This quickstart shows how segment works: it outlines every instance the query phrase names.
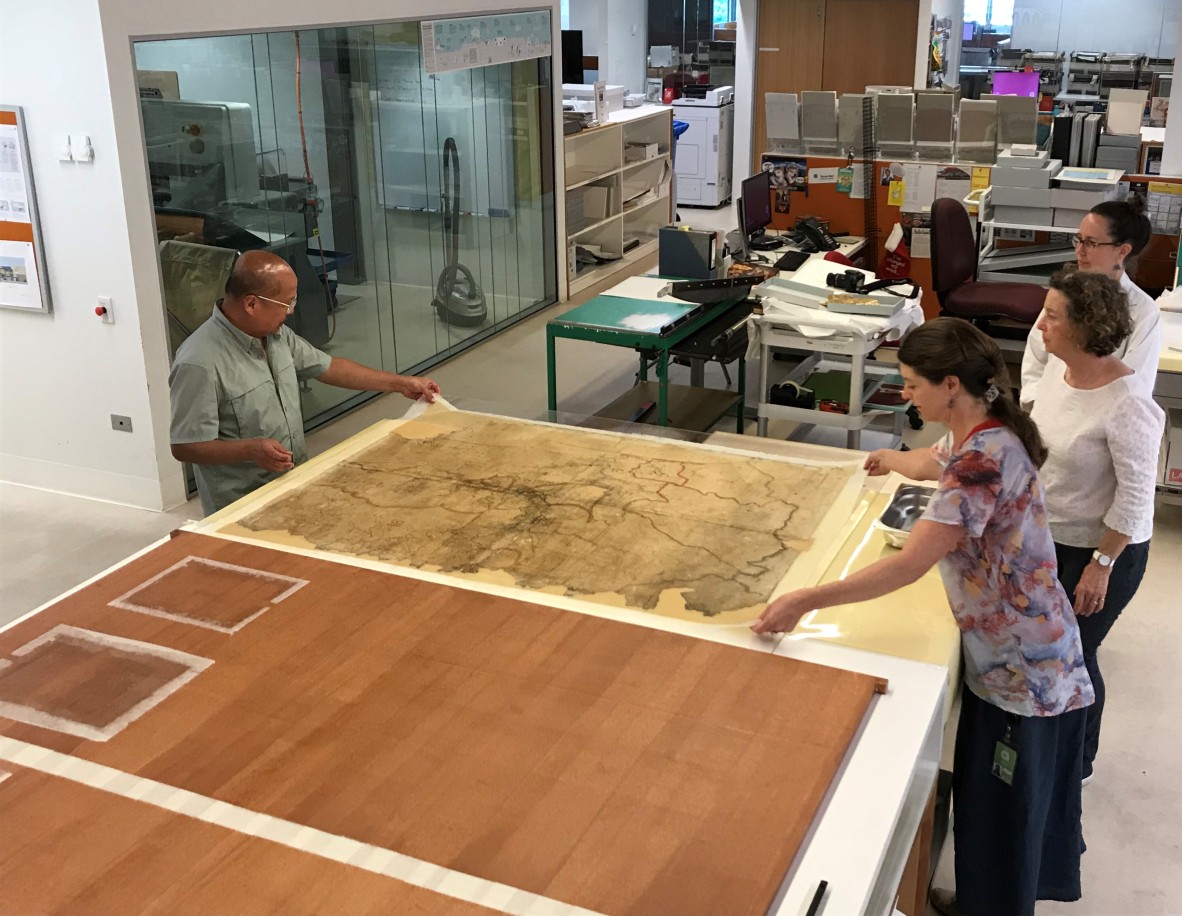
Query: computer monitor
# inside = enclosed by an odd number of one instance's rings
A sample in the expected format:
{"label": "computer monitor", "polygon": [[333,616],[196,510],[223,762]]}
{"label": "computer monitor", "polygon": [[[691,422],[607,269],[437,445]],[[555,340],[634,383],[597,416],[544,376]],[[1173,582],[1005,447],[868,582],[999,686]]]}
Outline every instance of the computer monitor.
{"label": "computer monitor", "polygon": [[778,247],[780,243],[778,239],[767,245],[756,243],[772,220],[771,197],[771,172],[762,171],[741,181],[740,209],[740,228],[747,247],[759,249],[764,248]]}
{"label": "computer monitor", "polygon": [[743,204],[743,221],[742,228],[744,235],[749,238],[758,236],[764,228],[770,224],[772,219],[771,204],[771,174],[765,170],[741,181],[741,196]]}
{"label": "computer monitor", "polygon": [[582,30],[561,30],[562,67],[562,83],[583,84],[585,80],[583,62],[584,53],[583,36]]}

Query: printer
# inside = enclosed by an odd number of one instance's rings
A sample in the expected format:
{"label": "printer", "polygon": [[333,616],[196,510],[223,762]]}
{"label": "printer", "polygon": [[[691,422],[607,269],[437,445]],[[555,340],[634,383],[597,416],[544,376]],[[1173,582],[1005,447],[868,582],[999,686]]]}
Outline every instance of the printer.
{"label": "printer", "polygon": [[715,86],[696,84],[685,84],[682,88],[682,96],[676,102],[676,106],[693,106],[719,108],[734,103],[734,90],[732,86]]}
{"label": "printer", "polygon": [[687,84],[682,87],[683,95],[673,105],[675,119],[687,123],[688,127],[678,140],[675,160],[677,204],[681,205],[717,207],[731,198],[733,133],[734,129],[734,90],[732,86]]}

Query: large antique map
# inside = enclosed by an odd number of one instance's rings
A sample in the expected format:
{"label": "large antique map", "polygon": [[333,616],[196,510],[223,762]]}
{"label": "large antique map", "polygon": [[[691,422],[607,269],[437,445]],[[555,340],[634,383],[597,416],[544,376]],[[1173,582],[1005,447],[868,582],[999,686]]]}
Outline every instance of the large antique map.
{"label": "large antique map", "polygon": [[757,615],[803,552],[815,551],[823,521],[859,473],[856,465],[807,464],[649,438],[592,431],[434,408],[417,418],[399,423],[375,443],[340,460],[218,530],[224,533],[327,551],[691,619],[733,623]]}

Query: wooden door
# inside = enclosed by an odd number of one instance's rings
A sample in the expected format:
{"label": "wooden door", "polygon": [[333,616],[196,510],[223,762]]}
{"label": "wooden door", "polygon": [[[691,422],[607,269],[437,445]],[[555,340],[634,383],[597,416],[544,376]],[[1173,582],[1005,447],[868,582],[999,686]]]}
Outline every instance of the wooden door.
{"label": "wooden door", "polygon": [[818,87],[838,93],[862,93],[869,84],[913,85],[915,69],[919,0],[825,0],[822,85]]}
{"label": "wooden door", "polygon": [[755,100],[752,171],[758,170],[766,140],[764,97],[765,92],[797,92],[829,88],[822,85],[824,40],[826,28],[825,4],[833,0],[760,0],[758,11],[756,50]]}

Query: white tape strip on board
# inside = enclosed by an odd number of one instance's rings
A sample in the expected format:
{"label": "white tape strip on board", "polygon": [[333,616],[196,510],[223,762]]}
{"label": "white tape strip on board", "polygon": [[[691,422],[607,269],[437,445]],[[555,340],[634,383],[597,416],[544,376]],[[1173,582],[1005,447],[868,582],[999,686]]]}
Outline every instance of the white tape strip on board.
{"label": "white tape strip on board", "polygon": [[450,897],[504,912],[524,916],[595,916],[595,912],[439,866],[392,851],[254,811],[11,738],[0,736],[0,760],[181,814],[243,834],[258,837],[297,850],[379,874]]}

